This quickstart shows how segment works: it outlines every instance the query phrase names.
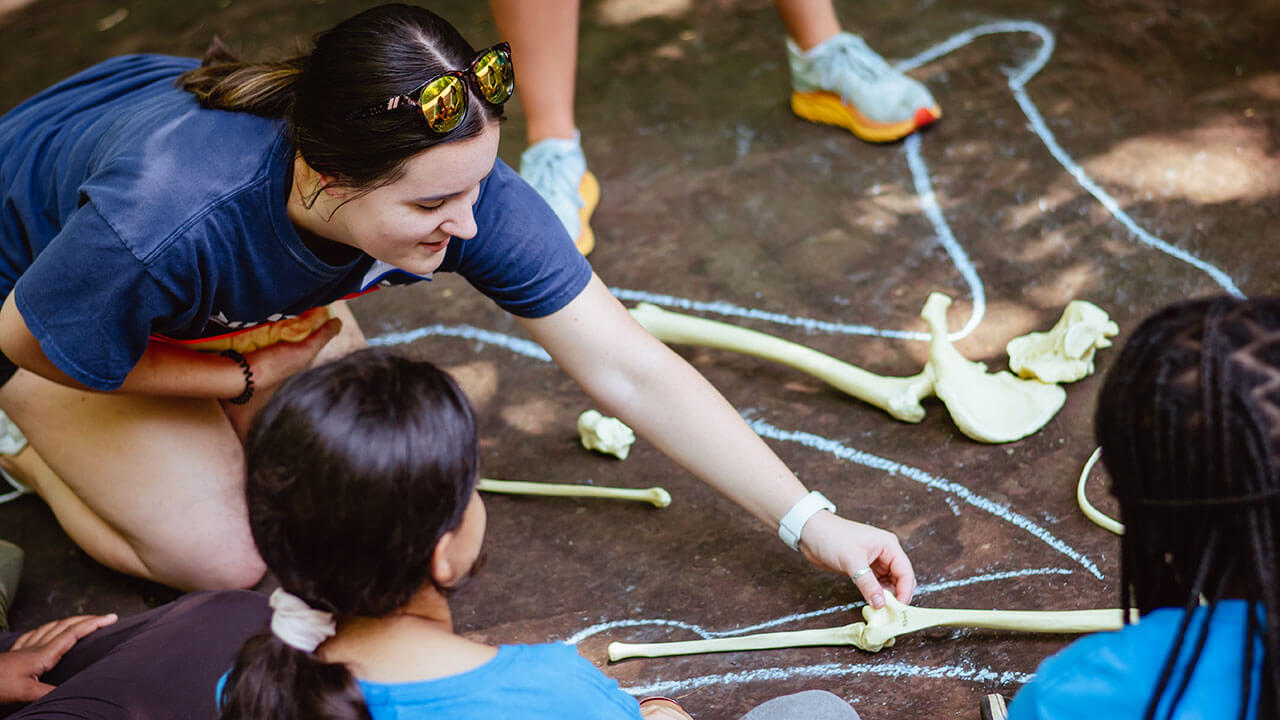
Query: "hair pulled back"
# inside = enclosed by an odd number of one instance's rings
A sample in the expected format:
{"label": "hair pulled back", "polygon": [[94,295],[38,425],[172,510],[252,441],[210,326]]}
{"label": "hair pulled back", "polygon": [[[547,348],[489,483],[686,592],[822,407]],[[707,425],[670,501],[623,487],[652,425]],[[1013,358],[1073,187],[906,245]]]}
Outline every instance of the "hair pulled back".
{"label": "hair pulled back", "polygon": [[[266,564],[285,589],[315,609],[331,612],[339,623],[354,616],[383,616],[403,606],[427,583],[434,583],[429,562],[440,537],[459,525],[475,486],[477,471],[477,431],[473,412],[461,390],[447,374],[427,362],[410,360],[384,349],[367,349],[299,374],[286,382],[261,411],[246,442],[248,515],[253,537]],[[241,650],[223,695],[222,718],[369,718],[363,698],[347,667],[292,648],[268,632],[251,639]]]}
{"label": "hair pulled back", "polygon": [[196,95],[203,107],[285,118],[289,137],[307,164],[336,185],[365,191],[396,180],[408,158],[437,144],[477,136],[488,122],[501,119],[501,109],[480,101],[474,92],[469,92],[467,116],[459,127],[444,136],[431,132],[413,107],[364,118],[350,116],[413,89],[443,72],[467,68],[476,50],[447,21],[424,8],[402,4],[386,4],[364,11],[315,36],[313,51],[279,62],[241,62],[216,37],[201,67],[179,76],[178,86]]}
{"label": "hair pulled back", "polygon": [[[1096,419],[1097,435],[1125,527],[1121,561],[1122,604],[1145,613],[1159,607],[1183,607],[1186,619],[1163,668],[1145,717],[1153,719],[1161,706],[1171,718],[1191,676],[1173,677],[1174,659],[1182,652],[1183,637],[1199,638],[1190,653],[1192,667],[1202,651],[1208,623],[1216,604],[1226,596],[1241,596],[1262,613],[1248,612],[1245,668],[1254,666],[1254,638],[1262,638],[1265,655],[1258,718],[1276,718],[1280,713],[1280,596],[1280,553],[1276,552],[1280,538],[1280,298],[1243,300],[1224,296],[1183,302],[1165,308],[1143,322],[1123,348],[1101,389]],[[1188,633],[1192,612],[1203,594],[1209,605],[1202,628]],[[1247,671],[1241,681],[1241,718],[1247,713],[1251,678]]]}

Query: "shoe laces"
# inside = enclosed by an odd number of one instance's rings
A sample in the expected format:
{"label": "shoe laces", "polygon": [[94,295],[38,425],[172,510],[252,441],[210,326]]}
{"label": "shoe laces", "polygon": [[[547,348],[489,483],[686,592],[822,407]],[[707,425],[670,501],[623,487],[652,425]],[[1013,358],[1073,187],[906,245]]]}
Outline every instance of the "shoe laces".
{"label": "shoe laces", "polygon": [[838,37],[830,45],[818,64],[824,87],[838,87],[842,95],[847,99],[854,93],[850,91],[858,82],[873,83],[894,74],[892,67],[859,36],[849,34]]}
{"label": "shoe laces", "polygon": [[544,197],[570,198],[580,208],[584,203],[577,189],[586,165],[579,149],[567,143],[542,143],[543,147],[539,147],[522,163],[521,173],[527,182]]}

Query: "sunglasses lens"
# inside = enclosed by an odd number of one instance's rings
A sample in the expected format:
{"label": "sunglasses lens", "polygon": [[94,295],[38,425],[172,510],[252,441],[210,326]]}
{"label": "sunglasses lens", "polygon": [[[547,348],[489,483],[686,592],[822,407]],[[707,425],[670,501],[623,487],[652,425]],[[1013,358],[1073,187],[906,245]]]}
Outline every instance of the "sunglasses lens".
{"label": "sunglasses lens", "polygon": [[514,67],[509,53],[501,50],[491,49],[478,58],[474,65],[474,74],[481,93],[486,100],[493,104],[501,104],[506,102],[514,92]]}
{"label": "sunglasses lens", "polygon": [[431,129],[438,133],[448,133],[460,124],[465,114],[466,98],[462,81],[456,76],[448,75],[435,79],[424,88],[419,99],[422,115]]}

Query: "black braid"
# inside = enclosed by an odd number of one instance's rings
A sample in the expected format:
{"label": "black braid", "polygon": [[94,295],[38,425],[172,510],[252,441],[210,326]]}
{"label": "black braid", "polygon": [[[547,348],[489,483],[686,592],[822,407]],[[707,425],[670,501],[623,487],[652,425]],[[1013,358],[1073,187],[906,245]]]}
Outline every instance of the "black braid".
{"label": "black braid", "polygon": [[[1126,610],[1135,607],[1144,614],[1162,606],[1185,609],[1179,633],[1165,660],[1144,717],[1173,717],[1206,642],[1213,613],[1222,599],[1241,597],[1258,611],[1248,614],[1243,654],[1246,668],[1254,667],[1254,641],[1263,644],[1261,688],[1254,688],[1250,672],[1240,680],[1241,718],[1247,716],[1249,695],[1259,691],[1258,719],[1280,720],[1280,577],[1280,365],[1280,298],[1241,299],[1220,297],[1193,300],[1166,307],[1145,321],[1127,342],[1100,392],[1096,421],[1099,441],[1126,528],[1121,555],[1121,603]],[[1185,646],[1189,664],[1184,672],[1174,673]],[[1203,596],[1209,607],[1193,615]],[[1183,646],[1189,631],[1195,636],[1191,644]]]}

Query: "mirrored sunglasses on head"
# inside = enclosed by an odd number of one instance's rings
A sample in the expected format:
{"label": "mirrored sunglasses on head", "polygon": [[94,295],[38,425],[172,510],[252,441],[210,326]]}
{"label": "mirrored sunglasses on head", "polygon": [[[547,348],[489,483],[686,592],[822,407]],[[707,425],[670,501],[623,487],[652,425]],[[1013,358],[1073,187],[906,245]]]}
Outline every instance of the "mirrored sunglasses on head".
{"label": "mirrored sunglasses on head", "polygon": [[448,71],[432,78],[407,93],[394,96],[375,106],[349,116],[353,118],[372,117],[408,105],[416,108],[431,130],[441,134],[448,133],[460,125],[467,113],[467,79],[471,80],[482,99],[493,105],[502,105],[514,94],[514,68],[508,43],[503,42],[478,53],[466,70]]}

